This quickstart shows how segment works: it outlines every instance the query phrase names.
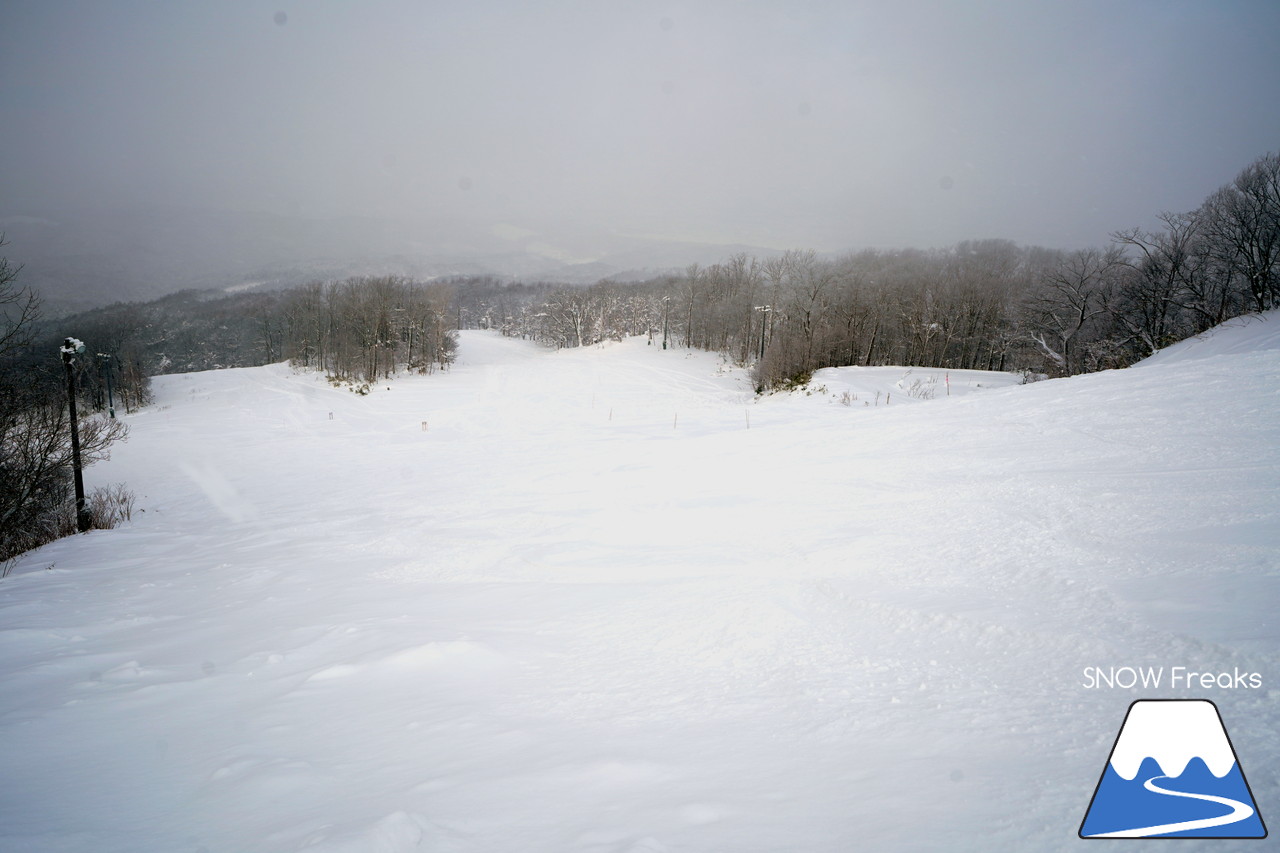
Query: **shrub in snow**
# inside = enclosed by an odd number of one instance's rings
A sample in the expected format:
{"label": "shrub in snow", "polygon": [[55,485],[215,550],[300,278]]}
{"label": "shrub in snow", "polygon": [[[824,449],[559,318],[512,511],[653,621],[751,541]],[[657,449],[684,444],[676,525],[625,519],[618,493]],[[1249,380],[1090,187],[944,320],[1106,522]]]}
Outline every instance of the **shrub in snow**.
{"label": "shrub in snow", "polygon": [[[23,408],[0,411],[0,565],[24,552],[77,531],[72,493],[72,453],[68,412],[56,394]],[[87,467],[96,461],[107,458],[109,446],[127,435],[127,427],[120,421],[100,416],[90,416],[79,421],[79,432],[82,466]]]}
{"label": "shrub in snow", "polygon": [[136,495],[122,484],[115,484],[96,488],[88,497],[86,503],[90,513],[91,527],[95,529],[111,529],[126,521],[131,520],[136,502]]}

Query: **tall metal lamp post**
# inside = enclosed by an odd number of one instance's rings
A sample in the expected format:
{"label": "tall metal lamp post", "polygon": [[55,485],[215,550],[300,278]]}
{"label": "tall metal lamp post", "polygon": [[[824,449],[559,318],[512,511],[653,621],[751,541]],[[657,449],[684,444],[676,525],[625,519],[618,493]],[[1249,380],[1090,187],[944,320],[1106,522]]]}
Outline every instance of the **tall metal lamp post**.
{"label": "tall metal lamp post", "polygon": [[754,306],[754,310],[761,312],[761,327],[760,336],[759,359],[763,360],[765,353],[766,331],[766,320],[769,313],[773,310],[771,305]]}
{"label": "tall metal lamp post", "polygon": [[111,354],[107,353],[96,353],[105,374],[108,397],[108,409],[110,418],[115,419],[116,415],[114,410],[113,393],[111,363]]}
{"label": "tall metal lamp post", "polygon": [[77,419],[76,400],[76,386],[73,366],[75,356],[85,353],[85,344],[77,339],[69,337],[64,340],[60,350],[66,371],[69,397],[69,414],[72,445],[73,467],[76,507],[77,528],[80,533],[90,530],[90,517],[86,506]]}

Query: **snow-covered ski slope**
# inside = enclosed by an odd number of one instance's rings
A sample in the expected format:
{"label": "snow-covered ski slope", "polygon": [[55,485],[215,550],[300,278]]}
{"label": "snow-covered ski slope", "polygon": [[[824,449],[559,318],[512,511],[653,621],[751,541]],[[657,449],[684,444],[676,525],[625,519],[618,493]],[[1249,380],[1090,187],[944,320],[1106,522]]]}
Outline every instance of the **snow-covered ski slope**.
{"label": "snow-covered ski slope", "polygon": [[[932,401],[905,393],[906,368],[824,372],[828,393],[752,396],[745,374],[707,354],[647,347],[643,339],[558,354],[478,332],[463,333],[460,364],[444,375],[398,380],[364,398],[280,366],[159,378],[156,405],[129,418],[131,439],[87,474],[90,485],[124,481],[140,496],[132,524],[60,541],[27,556],[0,585],[0,851],[126,851],[427,851],[654,853],[658,851],[1069,850],[1130,701],[1192,696],[1217,702],[1264,819],[1280,819],[1280,317],[1233,323],[1129,370],[1019,386],[1009,377],[939,376]],[[1160,689],[1090,687],[1085,667],[1164,667]],[[1169,686],[1171,667],[1261,674],[1261,688]]]}

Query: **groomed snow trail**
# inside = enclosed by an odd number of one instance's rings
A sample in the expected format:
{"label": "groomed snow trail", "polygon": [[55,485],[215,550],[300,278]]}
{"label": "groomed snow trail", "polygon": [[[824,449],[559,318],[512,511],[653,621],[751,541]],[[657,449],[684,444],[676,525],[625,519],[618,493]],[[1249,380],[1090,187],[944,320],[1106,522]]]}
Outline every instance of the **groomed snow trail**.
{"label": "groomed snow trail", "polygon": [[[1124,710],[1139,692],[1083,688],[1083,667],[1148,664],[1263,673],[1262,690],[1160,692],[1215,700],[1263,811],[1278,800],[1280,636],[1280,350],[1261,343],[1256,323],[1144,368],[1019,387],[995,387],[888,406],[844,406],[833,393],[754,399],[744,373],[707,354],[647,347],[642,339],[558,354],[483,333],[463,333],[460,364],[442,375],[397,380],[364,398],[280,366],[159,378],[156,405],[130,418],[131,440],[88,474],[89,485],[124,480],[140,497],[132,524],[61,541],[28,556],[0,586],[0,849],[32,851],[564,851],[603,852],[1069,849]],[[828,377],[843,390],[897,387],[907,368]]]}

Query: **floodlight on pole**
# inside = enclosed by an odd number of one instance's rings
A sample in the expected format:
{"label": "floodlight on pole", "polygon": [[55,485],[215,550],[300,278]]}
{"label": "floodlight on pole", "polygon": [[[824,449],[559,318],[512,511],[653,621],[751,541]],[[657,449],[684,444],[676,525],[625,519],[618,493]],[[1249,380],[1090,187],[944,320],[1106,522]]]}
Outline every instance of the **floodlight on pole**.
{"label": "floodlight on pole", "polygon": [[75,374],[73,368],[75,356],[85,353],[85,343],[69,336],[64,341],[60,351],[66,372],[69,401],[69,416],[72,446],[73,471],[76,505],[77,528],[79,532],[85,532],[90,529],[90,517],[86,506],[77,419]]}
{"label": "floodlight on pole", "polygon": [[754,310],[761,312],[761,327],[760,336],[759,359],[763,360],[765,352],[766,320],[767,316],[774,309],[769,305],[754,306]]}
{"label": "floodlight on pole", "polygon": [[108,397],[108,411],[111,419],[115,419],[116,415],[114,407],[111,362],[111,354],[107,353],[96,353],[105,374]]}
{"label": "floodlight on pole", "polygon": [[662,297],[663,309],[663,334],[662,347],[664,351],[668,348],[669,326],[669,317],[671,297],[667,295]]}

